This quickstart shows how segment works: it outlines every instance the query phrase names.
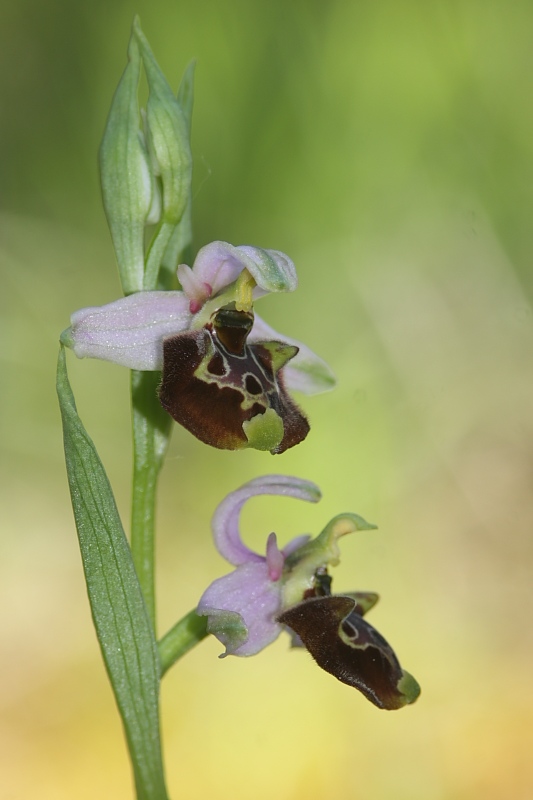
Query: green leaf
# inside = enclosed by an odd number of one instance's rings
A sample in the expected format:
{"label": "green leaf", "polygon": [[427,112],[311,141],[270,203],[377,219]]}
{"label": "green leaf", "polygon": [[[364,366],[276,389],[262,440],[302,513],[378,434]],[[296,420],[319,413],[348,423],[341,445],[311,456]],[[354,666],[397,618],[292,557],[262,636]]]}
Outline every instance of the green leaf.
{"label": "green leaf", "polygon": [[124,726],[139,800],[167,800],[161,753],[159,725],[159,695],[160,667],[155,638],[108,478],[94,446],[78,416],[66,369],[65,352],[61,347],[58,361],[57,388],[63,424],[66,465],[75,519],[93,619],[103,656]]}

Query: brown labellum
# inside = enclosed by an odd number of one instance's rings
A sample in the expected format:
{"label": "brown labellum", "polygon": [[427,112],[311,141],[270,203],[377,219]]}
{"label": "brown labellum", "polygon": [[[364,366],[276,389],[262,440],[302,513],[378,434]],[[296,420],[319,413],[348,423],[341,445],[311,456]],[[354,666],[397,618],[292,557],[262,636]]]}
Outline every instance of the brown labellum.
{"label": "brown labellum", "polygon": [[272,408],[283,422],[283,433],[277,445],[270,450],[274,453],[280,453],[302,441],[310,430],[307,420],[285,390],[280,370],[299,351],[296,347],[279,342],[246,342],[253,324],[253,314],[235,309],[233,303],[218,310],[210,323],[200,330],[182,333],[165,340],[163,346],[163,372],[159,395],[161,404],[176,421],[205,443],[221,449],[239,449],[247,447],[249,443],[242,424]]}
{"label": "brown labellum", "polygon": [[312,597],[285,611],[278,617],[278,621],[287,626],[297,634],[318,665],[342,682],[359,690],[374,704],[380,708],[391,710],[400,708],[416,699],[420,690],[414,678],[402,669],[393,650],[379,632],[363,619],[361,612],[367,610],[376,596],[371,593],[356,593],[352,596],[335,595]]}

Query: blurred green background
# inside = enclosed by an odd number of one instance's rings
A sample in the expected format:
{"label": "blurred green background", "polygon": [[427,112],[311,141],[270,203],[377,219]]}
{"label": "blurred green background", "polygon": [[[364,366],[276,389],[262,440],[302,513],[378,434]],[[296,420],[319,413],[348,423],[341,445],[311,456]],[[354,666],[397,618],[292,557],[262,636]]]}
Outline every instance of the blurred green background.
{"label": "blurred green background", "polygon": [[[58,336],[74,309],[118,298],[119,284],[99,195],[96,154],[114,89],[123,70],[131,20],[136,12],[166,75],[175,88],[189,59],[198,59],[193,138],[195,161],[195,248],[215,239],[281,249],[295,259],[301,283],[296,295],[262,299],[260,312],[278,329],[305,341],[331,363],[340,380],[335,393],[301,400],[314,426],[307,442],[282,456],[212,451],[176,428],[162,480],[159,514],[159,612],[161,632],[194,605],[208,583],[228,569],[209,541],[212,510],[226,493],[257,474],[281,472],[316,480],[325,496],[318,508],[282,499],[257,499],[243,514],[247,542],[259,548],[273,529],[283,541],[303,531],[316,533],[337,512],[353,510],[379,525],[379,530],[343,541],[343,562],[334,574],[334,589],[376,589],[383,598],[370,617],[423,687],[418,704],[396,713],[381,712],[316,667],[304,652],[290,652],[286,635],[256,658],[217,660],[221,645],[207,640],[172,670],[163,685],[164,740],[172,798],[416,800],[524,800],[533,797],[532,730],[533,398],[533,197],[533,4],[525,0],[377,0],[238,0],[103,2],[9,0],[0,7],[0,223],[2,382],[0,425],[2,516],[0,595],[2,613],[0,797],[12,800],[130,799],[130,774],[121,730],[92,629],[66,483],[54,380]],[[68,358],[79,409],[109,472],[124,519],[128,520],[130,464],[128,373],[117,366]]]}

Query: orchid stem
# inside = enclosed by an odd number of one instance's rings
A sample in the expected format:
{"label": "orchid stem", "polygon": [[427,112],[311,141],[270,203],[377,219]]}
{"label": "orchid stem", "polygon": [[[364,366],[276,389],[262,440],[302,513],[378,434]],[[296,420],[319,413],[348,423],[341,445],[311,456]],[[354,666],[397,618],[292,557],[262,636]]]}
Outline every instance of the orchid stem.
{"label": "orchid stem", "polygon": [[158,401],[157,388],[160,378],[159,373],[132,371],[131,383],[132,405],[133,461],[133,477],[131,531],[131,547],[133,560],[151,621],[155,632],[156,628],[155,589],[155,512],[157,480],[162,464],[169,438],[172,420],[163,410]]}
{"label": "orchid stem", "polygon": [[146,255],[146,265],[144,277],[144,290],[152,290],[156,287],[162,261],[166,250],[176,226],[174,223],[170,223],[163,220],[159,225]]}
{"label": "orchid stem", "polygon": [[161,668],[161,676],[178,660],[208,635],[207,626],[207,617],[198,615],[194,610],[186,615],[180,620],[159,640],[158,645]]}

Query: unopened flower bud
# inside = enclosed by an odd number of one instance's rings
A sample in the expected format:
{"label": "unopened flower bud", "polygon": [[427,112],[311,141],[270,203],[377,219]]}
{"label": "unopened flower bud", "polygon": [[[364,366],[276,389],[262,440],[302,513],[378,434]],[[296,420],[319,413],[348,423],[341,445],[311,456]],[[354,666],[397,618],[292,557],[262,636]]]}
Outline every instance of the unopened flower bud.
{"label": "unopened flower bud", "polygon": [[137,19],[134,22],[134,34],[139,45],[148,82],[149,94],[146,110],[147,134],[147,143],[153,157],[156,161],[162,185],[162,220],[175,226],[179,223],[186,206],[189,195],[192,170],[192,158],[190,149],[188,124],[182,109],[157,63]]}

